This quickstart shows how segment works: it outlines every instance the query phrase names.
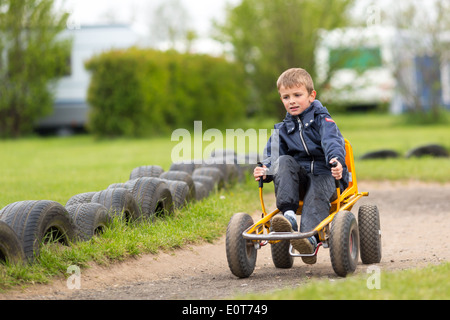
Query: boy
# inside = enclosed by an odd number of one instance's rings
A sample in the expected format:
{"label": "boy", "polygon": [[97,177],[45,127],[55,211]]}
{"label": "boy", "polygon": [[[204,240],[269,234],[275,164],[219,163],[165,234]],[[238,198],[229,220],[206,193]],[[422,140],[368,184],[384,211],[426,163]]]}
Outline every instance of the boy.
{"label": "boy", "polygon": [[[273,230],[277,232],[289,232],[298,231],[296,212],[299,206],[299,201],[304,200],[300,226],[300,232],[307,232],[312,230],[325,218],[329,215],[330,204],[336,197],[335,179],[341,180],[342,191],[346,188],[348,183],[347,179],[348,175],[345,163],[345,141],[336,124],[331,117],[328,111],[316,98],[316,93],[312,79],[306,70],[299,68],[294,68],[284,72],[278,80],[277,85],[281,100],[287,112],[284,121],[275,125],[276,137],[272,135],[266,147],[266,157],[263,162],[264,166],[255,168],[254,173],[255,180],[259,181],[261,176],[264,182],[274,181],[277,207],[281,212],[272,219]],[[314,252],[318,242],[318,238],[312,237],[307,239],[300,239],[290,240],[293,247],[302,254],[310,254]],[[312,264],[316,263],[316,257],[301,257],[305,263]],[[278,142],[277,150],[272,150],[272,142],[275,138]],[[337,167],[332,167],[333,162],[337,162]]]}

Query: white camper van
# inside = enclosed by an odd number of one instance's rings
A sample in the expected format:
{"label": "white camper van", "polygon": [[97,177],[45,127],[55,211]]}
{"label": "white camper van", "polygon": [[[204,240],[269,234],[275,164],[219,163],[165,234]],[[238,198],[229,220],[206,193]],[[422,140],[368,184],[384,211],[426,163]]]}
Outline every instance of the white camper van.
{"label": "white camper van", "polygon": [[56,86],[56,92],[54,109],[52,114],[38,121],[37,126],[38,130],[57,130],[62,133],[71,131],[78,128],[82,128],[86,125],[89,109],[87,98],[87,93],[90,81],[90,75],[84,66],[86,60],[99,53],[113,49],[121,49],[130,47],[137,44],[139,39],[138,35],[127,25],[98,25],[86,26],[82,25],[64,31],[60,36],[73,38],[73,46],[69,62],[70,64],[70,73],[59,80]]}

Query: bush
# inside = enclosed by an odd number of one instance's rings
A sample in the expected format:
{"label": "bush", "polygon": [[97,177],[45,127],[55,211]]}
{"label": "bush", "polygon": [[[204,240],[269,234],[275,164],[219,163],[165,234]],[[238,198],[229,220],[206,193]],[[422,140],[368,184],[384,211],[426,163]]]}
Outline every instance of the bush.
{"label": "bush", "polygon": [[244,116],[247,99],[247,90],[244,84],[243,71],[237,64],[229,62],[222,58],[217,58],[206,55],[183,54],[172,51],[165,52],[133,48],[126,50],[113,50],[94,57],[86,63],[86,68],[93,73],[88,93],[88,101],[91,107],[89,122],[89,130],[98,136],[142,136],[158,133],[167,133],[177,128],[192,128],[194,120],[202,120],[204,128],[213,127],[224,128]]}

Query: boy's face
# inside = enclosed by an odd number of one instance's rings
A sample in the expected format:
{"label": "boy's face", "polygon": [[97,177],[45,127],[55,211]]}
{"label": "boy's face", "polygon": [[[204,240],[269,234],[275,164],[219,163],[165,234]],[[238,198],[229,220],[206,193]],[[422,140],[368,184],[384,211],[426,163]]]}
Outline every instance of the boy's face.
{"label": "boy's face", "polygon": [[280,97],[285,107],[286,111],[290,114],[294,116],[298,116],[299,115],[308,108],[315,99],[316,95],[316,91],[312,91],[310,95],[304,85],[300,85],[292,88],[286,88],[282,85],[279,91]]}

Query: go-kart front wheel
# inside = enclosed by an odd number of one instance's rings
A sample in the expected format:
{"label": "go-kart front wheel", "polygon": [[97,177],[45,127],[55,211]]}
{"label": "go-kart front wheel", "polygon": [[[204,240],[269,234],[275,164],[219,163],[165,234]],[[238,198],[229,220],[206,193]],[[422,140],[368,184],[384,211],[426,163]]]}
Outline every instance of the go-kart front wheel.
{"label": "go-kart front wheel", "polygon": [[338,276],[345,277],[346,275],[355,271],[357,266],[359,251],[359,232],[357,222],[355,217],[350,211],[341,211],[337,213],[332,222],[330,233],[330,256],[333,269]]}
{"label": "go-kart front wheel", "polygon": [[240,278],[248,278],[253,272],[256,264],[257,252],[253,242],[243,238],[242,233],[247,229],[253,225],[253,220],[247,213],[237,213],[231,218],[227,228],[226,237],[226,251],[229,268],[234,275]]}

